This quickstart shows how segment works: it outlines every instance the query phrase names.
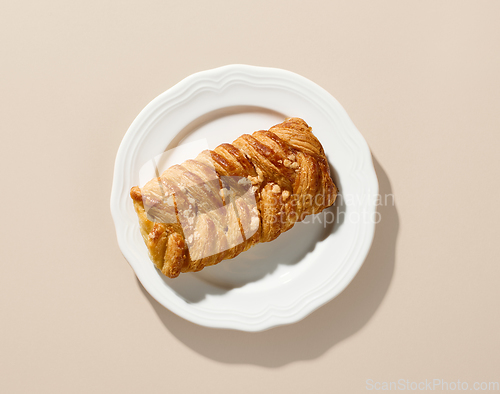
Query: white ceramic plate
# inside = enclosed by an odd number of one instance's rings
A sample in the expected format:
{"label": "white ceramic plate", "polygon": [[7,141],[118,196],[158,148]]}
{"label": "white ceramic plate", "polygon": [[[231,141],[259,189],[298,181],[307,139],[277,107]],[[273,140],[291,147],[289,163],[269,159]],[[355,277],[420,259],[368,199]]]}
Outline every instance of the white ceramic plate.
{"label": "white ceramic plate", "polygon": [[[111,208],[120,248],[146,290],[160,303],[183,318],[204,326],[255,331],[298,321],[339,294],[351,281],[361,266],[369,250],[374,233],[378,184],[368,146],[340,104],[326,91],[306,78],[285,70],[244,65],[230,65],[191,75],[150,102],[133,122],[123,139],[116,158],[111,198]],[[268,128],[291,116],[304,118],[324,147],[333,171],[333,177],[341,192],[337,204],[318,215],[312,216],[272,242],[258,245],[234,259],[225,261],[196,273],[181,274],[177,279],[166,278],[152,264],[139,232],[138,221],[128,192],[133,185],[141,186],[155,174],[148,163],[164,151],[179,145],[185,147],[159,165],[160,172],[173,163],[194,157],[206,145],[212,149],[222,142],[231,142],[242,134]]]}

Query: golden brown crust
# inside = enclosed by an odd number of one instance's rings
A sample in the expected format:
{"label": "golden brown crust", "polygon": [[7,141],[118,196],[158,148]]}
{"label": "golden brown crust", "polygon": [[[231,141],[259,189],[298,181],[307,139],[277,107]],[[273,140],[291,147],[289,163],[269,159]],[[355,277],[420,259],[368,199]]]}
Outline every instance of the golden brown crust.
{"label": "golden brown crust", "polygon": [[203,151],[197,158],[169,168],[159,177],[151,180],[141,189],[136,186],[132,188],[130,194],[139,219],[142,236],[148,248],[151,260],[162,273],[171,278],[175,278],[182,272],[193,272],[234,257],[258,243],[272,241],[307,215],[320,212],[335,201],[338,190],[331,179],[328,163],[322,147],[305,121],[299,118],[291,118],[266,130],[242,135],[231,144],[221,144],[212,151]]}

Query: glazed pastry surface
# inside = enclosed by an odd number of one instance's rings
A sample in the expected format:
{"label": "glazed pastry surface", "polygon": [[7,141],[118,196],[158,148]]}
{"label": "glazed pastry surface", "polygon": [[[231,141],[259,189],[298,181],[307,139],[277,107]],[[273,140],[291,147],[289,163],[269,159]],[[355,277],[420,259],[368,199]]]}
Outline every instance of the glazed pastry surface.
{"label": "glazed pastry surface", "polygon": [[169,168],[158,177],[151,180],[141,189],[135,185],[130,192],[139,221],[141,233],[148,249],[151,260],[162,273],[171,278],[175,278],[182,272],[193,272],[235,257],[259,242],[270,242],[302,220],[308,215],[318,213],[334,203],[338,191],[330,176],[330,170],[323,148],[305,121],[299,118],[290,118],[268,130],[255,131],[252,135],[244,134],[230,144],[224,142],[212,151],[202,151],[196,158]]}

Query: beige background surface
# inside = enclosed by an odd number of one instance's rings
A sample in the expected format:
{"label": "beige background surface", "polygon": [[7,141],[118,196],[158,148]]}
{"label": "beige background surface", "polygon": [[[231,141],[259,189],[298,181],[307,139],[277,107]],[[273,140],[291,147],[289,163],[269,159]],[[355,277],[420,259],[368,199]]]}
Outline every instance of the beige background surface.
{"label": "beige background surface", "polygon": [[[440,379],[465,382],[500,381],[499,155],[500,133],[500,1],[362,1],[252,2],[84,1],[49,1],[4,1],[0,7],[1,165],[2,194],[1,258],[0,389],[1,393],[200,393],[266,392],[289,393],[364,393],[367,378],[375,381]],[[373,150],[382,193],[394,193],[397,206],[381,208],[383,217],[366,263],[350,286],[340,296],[299,323],[256,334],[207,329],[185,321],[161,307],[144,292],[118,248],[108,205],[114,160],[120,141],[133,119],[149,101],[191,73],[231,63],[243,63],[284,68],[306,76],[332,93],[343,105]]]}

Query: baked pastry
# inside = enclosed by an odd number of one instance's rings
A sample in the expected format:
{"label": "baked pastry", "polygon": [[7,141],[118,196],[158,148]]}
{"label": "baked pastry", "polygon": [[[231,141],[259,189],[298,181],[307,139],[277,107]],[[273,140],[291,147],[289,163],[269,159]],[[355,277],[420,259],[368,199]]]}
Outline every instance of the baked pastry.
{"label": "baked pastry", "polygon": [[258,243],[272,241],[310,214],[317,214],[334,203],[338,191],[330,176],[330,170],[323,148],[305,121],[299,118],[290,118],[266,130],[242,135],[231,144],[223,143],[213,150],[202,151],[194,160],[188,160],[180,165],[175,165],[147,183],[143,188],[133,187],[130,192],[139,220],[141,233],[149,251],[151,260],[162,273],[171,278],[175,278],[182,272],[192,272],[234,257]]}

